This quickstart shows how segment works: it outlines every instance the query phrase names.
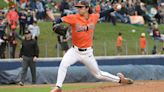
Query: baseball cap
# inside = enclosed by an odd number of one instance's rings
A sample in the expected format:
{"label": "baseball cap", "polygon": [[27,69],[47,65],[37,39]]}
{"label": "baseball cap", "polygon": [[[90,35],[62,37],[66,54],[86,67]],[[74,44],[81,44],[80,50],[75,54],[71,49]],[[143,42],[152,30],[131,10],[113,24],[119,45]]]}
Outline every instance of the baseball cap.
{"label": "baseball cap", "polygon": [[84,6],[89,7],[90,5],[90,4],[88,0],[81,0],[74,6],[77,7],[82,7]]}
{"label": "baseball cap", "polygon": [[145,37],[145,33],[141,33],[141,36],[144,37]]}

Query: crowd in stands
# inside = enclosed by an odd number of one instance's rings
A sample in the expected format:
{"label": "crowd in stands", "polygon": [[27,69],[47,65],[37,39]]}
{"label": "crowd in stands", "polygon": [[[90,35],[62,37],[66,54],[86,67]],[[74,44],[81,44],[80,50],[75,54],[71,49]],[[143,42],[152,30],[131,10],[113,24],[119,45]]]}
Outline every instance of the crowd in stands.
{"label": "crowd in stands", "polygon": [[[61,2],[57,2],[54,0],[3,0],[9,5],[8,8],[0,9],[0,58],[5,58],[4,51],[7,44],[9,44],[10,50],[11,58],[15,58],[15,51],[17,44],[16,38],[17,40],[17,38],[21,40],[23,39],[24,32],[27,30],[31,31],[33,37],[36,41],[40,33],[40,29],[37,25],[37,21],[46,21],[47,19],[46,15],[46,11],[49,10],[53,11],[53,13],[60,13],[62,17],[68,14],[73,14],[77,12],[77,10],[73,6],[79,1],[77,0],[62,0]],[[100,22],[110,22],[114,25],[116,25],[118,21],[119,22],[133,24],[142,25],[146,23],[149,24],[150,28],[148,32],[149,32],[150,36],[153,36],[155,40],[157,40],[155,39],[163,41],[163,38],[159,38],[157,39],[156,32],[155,30],[159,30],[158,27],[153,27],[151,26],[157,24],[164,23],[164,9],[163,11],[164,6],[164,2],[161,0],[157,0],[156,3],[150,4],[150,5],[146,3],[142,2],[142,0],[90,0],[93,13],[94,12],[100,12],[111,8],[116,4],[120,4],[122,8],[120,9],[122,10],[115,11],[107,15],[103,18],[100,19]],[[18,27],[19,29],[19,34],[15,31]],[[153,47],[155,48],[158,46],[156,45]]]}
{"label": "crowd in stands", "polygon": [[[25,31],[30,31],[33,39],[37,40],[38,37],[40,33],[40,29],[38,25],[37,26],[37,21],[45,18],[39,16],[42,15],[43,17],[43,14],[38,14],[39,17],[36,17],[37,12],[33,11],[32,7],[29,7],[27,2],[26,8],[22,6],[18,7],[19,5],[11,1],[9,1],[9,7],[7,8],[1,9],[0,14],[0,41],[1,39],[0,46],[0,58],[5,58],[6,55],[5,54],[6,46],[10,54],[9,57],[11,58],[15,58],[16,48],[18,43],[17,40],[18,39],[22,41],[24,38]],[[19,32],[16,31],[18,28]],[[20,2],[20,5],[21,5],[22,2]]]}

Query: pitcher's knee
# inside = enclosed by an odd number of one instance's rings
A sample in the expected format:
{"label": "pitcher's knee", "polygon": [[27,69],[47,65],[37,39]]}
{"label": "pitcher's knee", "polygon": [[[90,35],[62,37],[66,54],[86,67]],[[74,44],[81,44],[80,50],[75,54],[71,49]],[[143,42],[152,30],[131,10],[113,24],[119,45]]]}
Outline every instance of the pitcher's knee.
{"label": "pitcher's knee", "polygon": [[61,63],[59,67],[59,69],[63,69],[61,70],[66,69],[70,66],[63,63]]}

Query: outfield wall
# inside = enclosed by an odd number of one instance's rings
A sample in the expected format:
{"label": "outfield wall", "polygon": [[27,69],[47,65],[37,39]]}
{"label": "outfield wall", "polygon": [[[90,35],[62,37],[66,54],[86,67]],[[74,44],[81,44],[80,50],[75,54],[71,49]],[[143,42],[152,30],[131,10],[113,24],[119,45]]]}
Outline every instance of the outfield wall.
{"label": "outfield wall", "polygon": [[[127,76],[135,80],[164,80],[164,55],[149,55],[143,56],[110,56],[96,57],[96,59],[102,70],[105,71],[115,74],[118,72],[122,72],[123,73]],[[41,84],[50,83],[55,83],[56,81],[58,67],[60,63],[61,59],[62,58],[39,58],[36,64],[37,64],[37,83]],[[20,79],[21,67],[21,63],[20,59],[1,59],[0,62],[0,84],[8,84],[17,83]],[[96,79],[95,79],[85,67],[81,63],[77,63],[68,69],[68,70],[65,82],[90,82],[101,81]],[[28,72],[26,82],[29,83],[31,82],[31,75],[29,70]]]}

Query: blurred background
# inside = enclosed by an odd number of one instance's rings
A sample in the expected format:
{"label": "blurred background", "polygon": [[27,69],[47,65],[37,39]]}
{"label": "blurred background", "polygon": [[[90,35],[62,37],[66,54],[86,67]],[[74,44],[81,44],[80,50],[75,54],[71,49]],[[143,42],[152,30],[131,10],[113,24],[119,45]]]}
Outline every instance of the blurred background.
{"label": "blurred background", "polygon": [[[103,11],[107,9],[111,9],[114,5],[119,4],[121,5],[121,9],[113,12],[106,16],[100,19],[98,24],[97,24],[94,36],[94,43],[93,47],[95,56],[104,56],[127,55],[140,55],[163,54],[164,47],[163,42],[164,25],[163,27],[164,19],[164,10],[163,12],[164,4],[164,0],[90,0],[92,8],[94,12],[98,12]],[[73,7],[79,0],[1,0],[0,7],[0,39],[0,52],[1,58],[19,58],[19,54],[21,46],[21,42],[24,37],[24,33],[26,30],[30,30],[37,39],[39,46],[40,52],[38,57],[62,57],[65,51],[62,47],[62,42],[64,38],[56,34],[52,30],[52,23],[46,14],[46,11],[52,11],[55,17],[59,17],[64,16],[70,14],[74,14],[78,11]],[[71,31],[68,27],[66,38],[70,36],[70,39],[65,43],[71,48]],[[118,38],[120,32],[122,38],[121,43],[121,47],[120,45],[121,50],[118,49]],[[141,34],[144,34],[145,41],[141,42]],[[37,30],[30,29],[31,24],[32,28],[37,26],[40,28]],[[156,35],[156,31],[158,31],[160,35]],[[144,47],[142,48],[141,44],[144,44]],[[65,26],[69,27],[68,25]],[[33,23],[36,22],[36,24]]]}

